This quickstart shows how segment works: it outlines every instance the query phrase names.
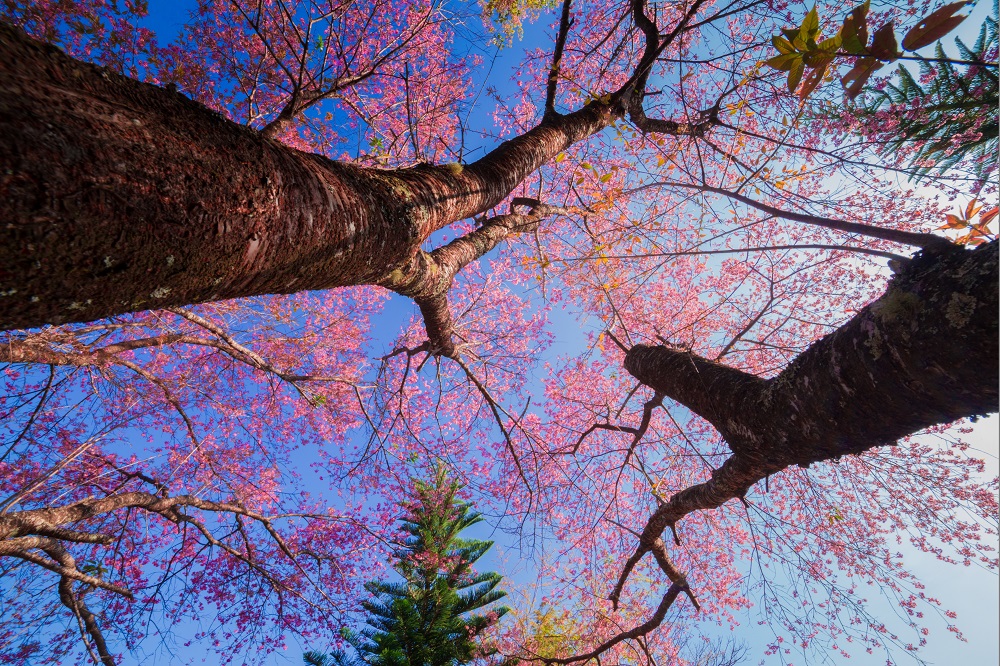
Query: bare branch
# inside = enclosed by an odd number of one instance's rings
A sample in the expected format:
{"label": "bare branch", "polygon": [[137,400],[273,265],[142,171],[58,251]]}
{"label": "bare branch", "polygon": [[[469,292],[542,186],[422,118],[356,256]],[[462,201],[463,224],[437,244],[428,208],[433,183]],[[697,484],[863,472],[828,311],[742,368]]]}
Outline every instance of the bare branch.
{"label": "bare branch", "polygon": [[534,660],[542,661],[546,664],[570,664],[580,662],[585,662],[598,657],[623,641],[637,639],[648,634],[661,625],[669,609],[681,591],[689,592],[686,581],[682,579],[672,583],[662,598],[660,603],[653,615],[645,622],[629,630],[618,634],[589,652],[565,658]]}
{"label": "bare branch", "polygon": [[781,209],[755,200],[749,197],[727,189],[710,186],[706,184],[688,183],[671,181],[652,183],[636,188],[632,192],[655,187],[675,187],[715,193],[738,201],[775,217],[853,234],[886,240],[902,244],[924,248],[940,248],[951,245],[950,241],[943,237],[927,233],[919,233],[876,227],[871,225],[823,217]]}
{"label": "bare branch", "polygon": [[[489,219],[480,227],[430,252],[419,250],[406,265],[393,271],[379,282],[381,286],[413,299],[420,309],[428,336],[429,348],[432,354],[456,359],[460,348],[454,343],[455,328],[446,297],[458,272],[470,263],[480,258],[513,235],[536,230],[544,216],[567,213],[567,209],[542,203],[534,199],[516,198],[512,201],[510,213]],[[518,214],[515,209],[527,206],[531,211],[527,214]]]}
{"label": "bare branch", "polygon": [[553,56],[553,60],[548,78],[543,118],[555,115],[555,104],[562,57],[569,30],[573,22],[570,16],[570,10],[571,0],[564,0]]}

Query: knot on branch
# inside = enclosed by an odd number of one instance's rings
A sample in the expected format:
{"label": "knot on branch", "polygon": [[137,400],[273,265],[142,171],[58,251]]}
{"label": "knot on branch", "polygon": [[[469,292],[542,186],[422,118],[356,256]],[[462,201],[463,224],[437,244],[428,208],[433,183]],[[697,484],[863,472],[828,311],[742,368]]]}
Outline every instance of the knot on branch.
{"label": "knot on branch", "polygon": [[517,207],[528,207],[530,216],[540,218],[556,214],[568,215],[571,211],[567,208],[544,203],[537,199],[526,197],[516,197],[511,200],[510,215],[517,215]]}
{"label": "knot on branch", "polygon": [[[412,299],[421,310],[428,336],[427,350],[433,355],[457,359],[460,354],[459,346],[454,342],[455,328],[446,297],[457,274],[467,265],[483,256],[514,234],[534,231],[545,216],[556,214],[569,214],[569,209],[544,203],[534,198],[516,197],[511,202],[510,213],[483,220],[478,228],[430,252],[419,250],[404,264],[383,277],[377,284]],[[528,208],[528,214],[516,212],[520,208]]]}

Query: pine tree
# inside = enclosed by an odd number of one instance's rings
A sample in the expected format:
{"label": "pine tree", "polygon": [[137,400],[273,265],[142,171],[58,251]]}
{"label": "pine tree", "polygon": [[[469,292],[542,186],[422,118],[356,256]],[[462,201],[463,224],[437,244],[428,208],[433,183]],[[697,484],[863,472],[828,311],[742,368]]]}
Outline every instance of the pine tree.
{"label": "pine tree", "polygon": [[916,79],[906,67],[899,66],[897,83],[888,82],[883,90],[876,92],[862,111],[873,117],[880,113],[890,114],[896,123],[882,150],[883,154],[894,154],[911,144],[916,150],[910,159],[920,177],[933,176],[962,163],[970,164],[978,180],[986,182],[995,170],[998,135],[998,80],[996,61],[998,44],[997,10],[995,2],[993,14],[985,20],[975,43],[971,48],[957,37],[955,43],[964,65],[952,64],[939,41],[933,59],[919,60],[920,80]]}
{"label": "pine tree", "polygon": [[461,485],[448,478],[444,467],[438,467],[431,482],[415,481],[411,502],[401,504],[406,512],[401,521],[401,530],[406,536],[401,546],[394,554],[394,569],[403,580],[397,582],[371,581],[364,586],[374,597],[362,604],[367,613],[366,626],[359,633],[344,629],[343,636],[354,652],[353,656],[341,651],[327,655],[310,651],[303,656],[309,666],[455,666],[495,654],[496,650],[481,643],[478,637],[510,610],[503,605],[483,614],[474,613],[506,596],[505,592],[496,589],[502,577],[494,572],[476,574],[471,567],[492,547],[494,542],[459,538],[460,532],[482,520],[481,515],[456,497]]}

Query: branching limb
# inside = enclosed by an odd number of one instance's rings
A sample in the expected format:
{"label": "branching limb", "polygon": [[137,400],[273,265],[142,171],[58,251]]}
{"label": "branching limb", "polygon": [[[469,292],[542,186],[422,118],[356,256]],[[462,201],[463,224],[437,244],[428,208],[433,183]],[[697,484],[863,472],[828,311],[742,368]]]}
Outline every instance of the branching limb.
{"label": "branching limb", "polygon": [[589,661],[598,657],[623,641],[637,639],[648,634],[661,625],[669,609],[679,594],[683,591],[690,594],[686,580],[681,579],[672,583],[662,598],[658,607],[652,616],[645,622],[628,631],[622,632],[601,644],[590,652],[565,658],[542,660],[546,664],[570,664]]}
{"label": "branching limb", "polygon": [[570,451],[556,452],[569,455],[576,454],[586,437],[598,430],[602,430],[614,432],[624,432],[634,435],[627,451],[626,456],[622,464],[622,470],[627,465],[636,448],[649,429],[653,410],[662,404],[664,396],[657,392],[652,399],[644,403],[639,426],[635,427],[603,423],[592,424],[588,429],[581,434],[578,440]]}
{"label": "branching limb", "polygon": [[[218,502],[187,495],[171,497],[136,491],[117,494],[98,499],[92,498],[61,506],[15,512],[0,517],[0,557],[15,557],[60,575],[60,601],[73,612],[80,624],[84,640],[90,650],[96,649],[96,663],[114,664],[95,615],[88,608],[82,599],[89,589],[103,589],[132,600],[132,592],[124,586],[80,570],[74,557],[65,547],[65,543],[93,543],[109,545],[116,541],[112,535],[83,532],[67,527],[73,523],[95,519],[117,511],[137,509],[156,514],[176,524],[190,524],[208,544],[220,549],[268,582],[275,589],[295,596],[315,606],[296,589],[290,587],[258,561],[248,533],[240,522],[238,532],[246,545],[246,549],[238,548],[215,536],[204,522],[184,512],[184,508],[193,508],[212,513],[229,514],[239,520],[244,517],[262,526],[281,552],[301,574],[307,574],[297,559],[297,555],[273,526],[273,521],[279,518],[304,517],[324,519],[323,515],[299,514],[265,515],[234,502]],[[333,602],[315,581],[313,586],[331,607]],[[73,582],[83,584],[83,589],[74,589]],[[36,552],[41,550],[47,558]]]}
{"label": "branching limb", "polygon": [[[42,537],[21,537],[0,543],[0,555],[12,556],[37,565],[54,572],[60,575],[94,587],[104,589],[130,599],[134,598],[132,592],[125,587],[79,571],[74,560],[58,541]],[[50,555],[51,559],[47,559],[30,551],[38,549]]]}
{"label": "branching limb", "polygon": [[[637,345],[626,354],[625,368],[643,383],[687,406],[714,424],[735,453],[713,472],[709,480],[677,492],[650,516],[635,552],[626,563],[611,598],[616,604],[626,580],[640,558],[652,551],[663,569],[661,533],[694,511],[715,509],[731,499],[743,499],[754,484],[795,464],[802,467],[883,446],[927,427],[997,411],[998,321],[996,261],[998,240],[969,251],[955,247],[923,251],[896,275],[883,295],[838,329],[810,346],[775,378],[765,380],[674,348]],[[941,345],[940,335],[961,337],[958,345]],[[958,302],[969,306],[958,320],[954,315]],[[950,368],[946,377],[939,369]]]}
{"label": "branching limb", "polygon": [[720,98],[712,108],[702,113],[700,121],[696,123],[679,122],[674,120],[652,119],[647,116],[643,104],[647,84],[654,64],[665,49],[669,47],[688,26],[704,2],[700,0],[695,1],[669,33],[661,38],[658,26],[645,13],[646,0],[632,0],[632,17],[635,24],[643,34],[645,39],[644,52],[631,79],[616,95],[621,95],[630,120],[643,132],[680,136],[684,135],[698,137],[704,136],[718,121]]}
{"label": "branching limb", "polygon": [[742,444],[741,434],[730,427],[726,415],[739,409],[750,410],[760,400],[766,381],[760,378],[722,364],[707,360],[686,350],[664,346],[648,347],[644,345],[635,345],[626,353],[625,368],[645,384],[681,403],[713,423],[727,439],[734,451]]}
{"label": "branching limb", "polygon": [[[914,247],[943,249],[952,244],[945,238],[931,233],[914,232],[878,227],[871,225],[787,210],[758,201],[750,197],[728,189],[711,186],[704,183],[687,183],[679,181],[672,181],[647,184],[631,191],[635,192],[654,187],[674,187],[718,194],[740,202],[775,217],[847,233],[855,234],[865,237],[876,238]],[[889,258],[898,258],[897,254]]]}
{"label": "branching limb", "polygon": [[[87,635],[89,635],[100,658],[99,662],[105,666],[115,666],[115,662],[108,648],[102,632],[93,613],[89,609],[83,599],[84,593],[76,594],[73,589],[72,581],[69,577],[63,576],[58,585],[60,601],[73,612],[81,626],[81,633],[88,650],[93,658],[93,653],[90,643],[87,639]],[[95,662],[99,661],[95,658]]]}
{"label": "branching limb", "polygon": [[640,535],[640,543],[635,552],[625,563],[623,566],[617,582],[612,592],[609,596],[613,609],[617,610],[622,591],[627,580],[634,568],[643,557],[651,550],[651,546],[647,546],[643,544]]}
{"label": "branching limb", "polygon": [[569,30],[573,22],[570,16],[570,10],[571,0],[564,0],[560,20],[547,86],[543,119],[555,115],[555,102],[560,74],[562,56]]}
{"label": "branching limb", "polygon": [[[695,248],[673,252],[652,252],[637,254],[606,255],[607,259],[626,260],[640,260],[656,257],[666,258],[671,257],[709,255],[734,254],[791,250],[826,250],[851,252],[886,258],[896,262],[906,262],[909,258],[899,254],[866,247],[858,247],[834,244],[805,244],[784,244],[735,248],[699,250]],[[574,258],[565,258],[561,261],[592,261],[592,257]]]}
{"label": "branching limb", "polygon": [[[454,342],[455,330],[447,299],[447,294],[458,272],[470,263],[480,258],[513,235],[534,231],[544,217],[555,214],[566,214],[566,209],[542,203],[534,199],[516,198],[512,201],[510,213],[489,219],[480,227],[431,252],[421,250],[404,266],[384,277],[379,283],[383,287],[413,299],[421,310],[428,336],[429,349],[433,354],[457,359],[460,347]],[[516,213],[518,207],[529,207],[529,213]]]}
{"label": "branching limb", "polygon": [[468,378],[476,387],[486,402],[493,415],[496,422],[504,437],[506,447],[511,455],[522,481],[530,492],[531,486],[525,473],[509,430],[504,424],[501,414],[502,408],[499,403],[495,400],[485,385],[480,381],[466,364],[460,358],[455,360],[463,370]]}
{"label": "branching limb", "polygon": [[217,349],[237,361],[271,374],[290,383],[311,381],[318,382],[339,382],[353,384],[352,380],[344,377],[294,373],[280,369],[249,348],[235,340],[222,326],[183,307],[166,309],[201,327],[215,335],[218,339],[200,337],[186,333],[168,333],[142,338],[122,340],[99,347],[82,341],[78,335],[89,331],[83,329],[66,331],[55,329],[33,333],[23,337],[10,337],[0,344],[0,363],[36,363],[57,366],[87,367],[120,364],[123,353],[144,349],[186,344]]}

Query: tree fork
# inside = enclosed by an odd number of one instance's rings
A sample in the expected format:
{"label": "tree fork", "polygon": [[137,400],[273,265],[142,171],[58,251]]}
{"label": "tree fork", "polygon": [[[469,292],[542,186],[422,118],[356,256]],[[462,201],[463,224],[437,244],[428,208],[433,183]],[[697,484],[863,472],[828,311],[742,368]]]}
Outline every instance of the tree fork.
{"label": "tree fork", "polygon": [[649,552],[664,530],[692,511],[716,508],[730,499],[744,496],[754,483],[791,465],[803,466],[895,443],[901,438],[931,426],[998,411],[998,240],[968,251],[957,246],[928,248],[917,254],[889,284],[884,294],[832,333],[814,343],[777,376],[767,381],[680,350],[662,346],[635,345],[626,355],[625,368],[642,383],[687,406],[713,423],[735,452],[707,481],[676,493],[652,515],[640,539],[639,552]]}
{"label": "tree fork", "polygon": [[100,67],[74,60],[54,47],[34,41],[15,28],[0,23],[0,240],[0,330],[89,321],[119,314],[249,296],[378,283],[392,271],[407,264],[432,232],[495,207],[533,171],[570,145],[612,124],[622,109],[596,102],[572,113],[552,115],[535,128],[504,143],[473,164],[450,168],[428,165],[392,170],[363,168],[294,150],[233,122],[174,91],[135,81]]}

